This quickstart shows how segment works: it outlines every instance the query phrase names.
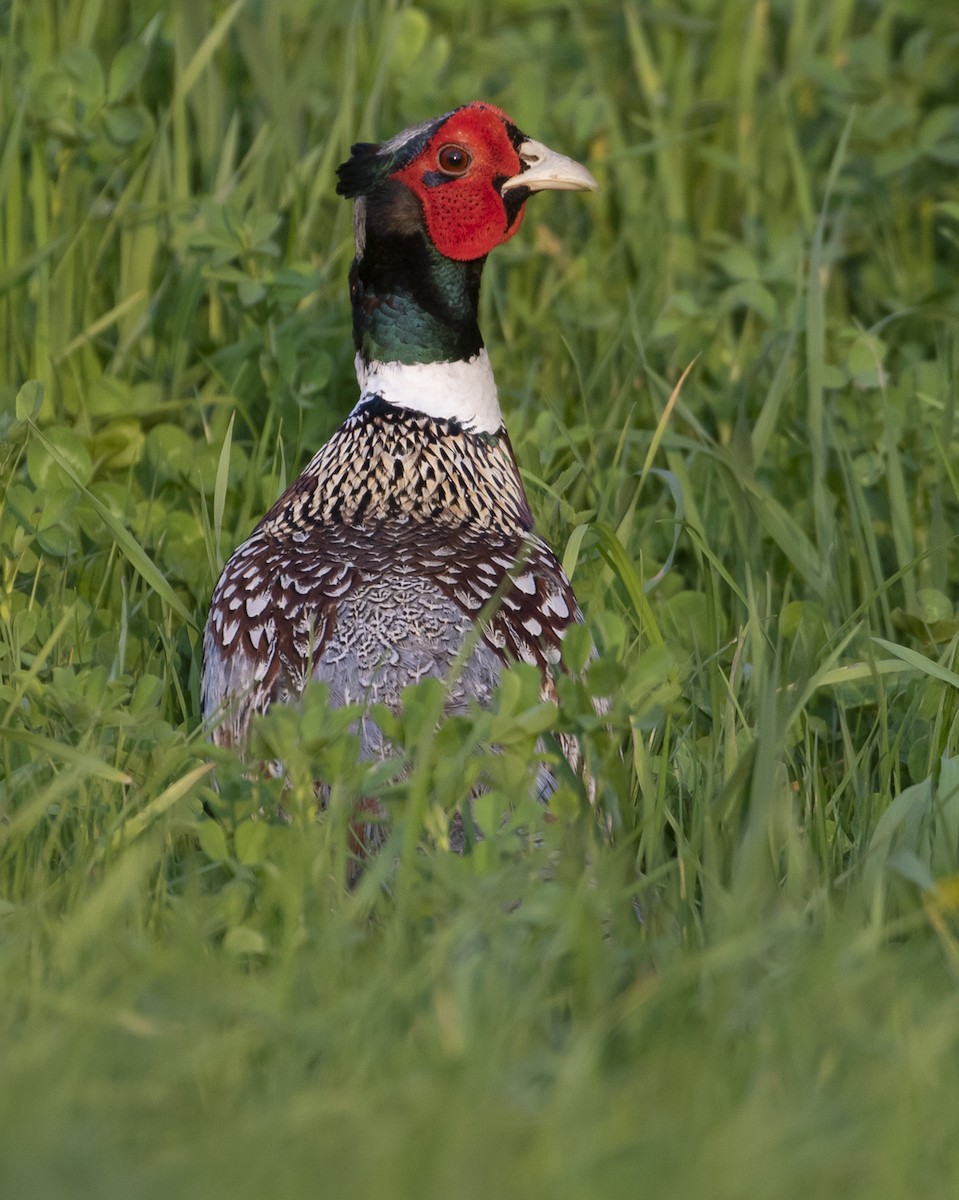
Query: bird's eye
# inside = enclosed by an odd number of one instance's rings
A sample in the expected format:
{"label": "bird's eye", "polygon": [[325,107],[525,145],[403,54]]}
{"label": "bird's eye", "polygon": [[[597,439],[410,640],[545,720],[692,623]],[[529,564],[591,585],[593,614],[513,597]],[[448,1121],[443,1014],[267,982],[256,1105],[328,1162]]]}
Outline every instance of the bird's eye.
{"label": "bird's eye", "polygon": [[472,162],[470,154],[461,146],[454,144],[447,144],[440,148],[437,155],[437,161],[441,170],[448,175],[457,177],[465,174]]}

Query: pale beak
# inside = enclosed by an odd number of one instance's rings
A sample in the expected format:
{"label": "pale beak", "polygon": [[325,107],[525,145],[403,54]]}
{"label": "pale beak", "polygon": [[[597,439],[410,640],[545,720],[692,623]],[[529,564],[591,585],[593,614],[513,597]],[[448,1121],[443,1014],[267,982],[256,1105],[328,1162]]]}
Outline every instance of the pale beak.
{"label": "pale beak", "polygon": [[500,187],[503,191],[516,187],[523,187],[532,192],[548,189],[557,190],[599,190],[598,183],[586,168],[572,159],[558,153],[531,139],[527,139],[519,146],[519,156],[524,166],[520,173],[505,180]]}

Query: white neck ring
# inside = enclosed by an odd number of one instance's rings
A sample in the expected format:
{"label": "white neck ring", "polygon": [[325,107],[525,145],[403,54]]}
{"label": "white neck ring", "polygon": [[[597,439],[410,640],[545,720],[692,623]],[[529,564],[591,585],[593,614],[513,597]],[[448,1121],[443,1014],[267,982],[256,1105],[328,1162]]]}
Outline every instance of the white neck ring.
{"label": "white neck ring", "polygon": [[480,433],[494,433],[501,429],[503,422],[497,391],[487,352],[484,348],[469,360],[407,364],[391,361],[365,363],[359,353],[356,358],[356,371],[361,393],[358,408],[372,396],[378,396],[388,403],[439,419],[456,420],[466,429]]}

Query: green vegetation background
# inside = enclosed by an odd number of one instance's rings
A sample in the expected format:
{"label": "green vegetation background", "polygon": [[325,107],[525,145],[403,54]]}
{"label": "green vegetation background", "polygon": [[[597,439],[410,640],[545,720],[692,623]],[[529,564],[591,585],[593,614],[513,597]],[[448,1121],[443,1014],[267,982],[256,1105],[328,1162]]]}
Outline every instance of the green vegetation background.
{"label": "green vegetation background", "polygon": [[[959,1179],[959,618],[959,335],[959,12],[947,0],[684,0],[615,4],[154,0],[8,0],[0,12],[0,1187],[3,1197],[300,1195],[446,1197],[954,1197]],[[493,711],[433,729],[440,696],[422,687],[389,728],[412,769],[402,782],[357,760],[348,715],[327,712],[322,694],[260,723],[254,753],[287,760],[289,826],[251,819],[279,794],[218,755],[216,793],[197,709],[198,633],[220,564],[355,399],[345,277],[351,252],[349,207],[335,197],[333,170],[355,138],[378,138],[475,97],[500,103],[528,133],[589,162],[602,194],[535,197],[520,235],[489,262],[483,323],[537,519],[571,571],[601,654],[586,683],[565,682],[559,712],[540,705],[529,673],[511,674]],[[528,798],[536,739],[562,729],[581,734],[611,837],[601,838],[577,779],[563,780],[548,824]],[[394,813],[392,845],[351,894],[343,886],[350,797],[379,793]],[[492,786],[477,815],[489,832],[511,802],[515,818],[462,859],[442,851],[445,819],[483,769]],[[611,728],[597,727],[588,693],[614,693]],[[313,776],[332,782],[330,812],[315,820]]]}

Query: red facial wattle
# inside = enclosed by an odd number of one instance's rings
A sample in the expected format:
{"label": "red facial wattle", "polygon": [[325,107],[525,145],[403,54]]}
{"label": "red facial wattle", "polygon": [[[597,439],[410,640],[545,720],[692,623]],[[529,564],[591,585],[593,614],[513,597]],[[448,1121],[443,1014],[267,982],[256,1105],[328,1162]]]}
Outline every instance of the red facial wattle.
{"label": "red facial wattle", "polygon": [[[523,165],[506,129],[507,116],[492,105],[474,104],[458,110],[438,129],[423,151],[394,177],[410,188],[422,204],[428,235],[440,253],[451,259],[469,261],[483,257],[514,234],[522,222],[523,207],[511,224],[501,195],[494,182],[517,176]],[[463,149],[469,157],[468,165],[461,175],[451,174],[449,167],[456,169],[457,156],[450,153],[450,148]]]}

